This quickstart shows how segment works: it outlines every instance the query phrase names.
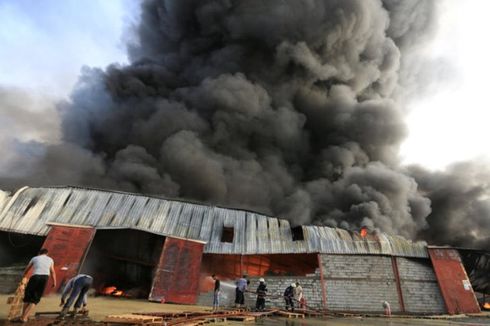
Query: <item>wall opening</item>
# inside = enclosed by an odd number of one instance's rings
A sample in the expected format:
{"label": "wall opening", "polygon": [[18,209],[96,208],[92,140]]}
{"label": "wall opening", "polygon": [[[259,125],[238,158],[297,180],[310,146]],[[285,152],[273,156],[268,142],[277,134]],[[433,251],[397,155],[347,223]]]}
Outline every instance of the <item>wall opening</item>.
{"label": "wall opening", "polygon": [[296,226],[291,228],[292,238],[293,241],[303,241],[304,239],[304,235],[302,226]]}
{"label": "wall opening", "polygon": [[26,266],[32,257],[37,255],[44,241],[44,237],[32,235],[0,231],[0,267],[16,265]]}
{"label": "wall opening", "polygon": [[97,230],[91,246],[82,268],[82,272],[89,274],[94,276],[94,287],[98,294],[104,295],[119,296],[135,298],[147,298],[149,294],[153,278],[154,270],[158,263],[159,257],[163,247],[164,237],[141,231],[126,229],[118,230]]}
{"label": "wall opening", "polygon": [[21,279],[25,268],[32,257],[37,255],[44,241],[44,237],[17,233],[0,231],[0,293],[13,293]]}
{"label": "wall opening", "polygon": [[223,227],[221,238],[221,242],[232,243],[233,243],[234,235],[234,228],[232,227]]}

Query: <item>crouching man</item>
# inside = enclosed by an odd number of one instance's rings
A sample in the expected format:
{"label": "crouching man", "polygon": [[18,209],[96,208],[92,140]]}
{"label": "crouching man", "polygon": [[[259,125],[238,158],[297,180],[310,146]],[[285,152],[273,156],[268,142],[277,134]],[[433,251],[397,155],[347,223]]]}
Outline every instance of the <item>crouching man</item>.
{"label": "crouching man", "polygon": [[[86,309],[87,303],[87,293],[91,285],[92,285],[93,279],[91,276],[84,274],[79,274],[74,277],[70,279],[63,289],[60,306],[64,306],[60,313],[60,317],[64,317],[68,312],[73,303],[75,302],[73,313],[74,317],[83,304],[83,309]],[[65,299],[69,295],[68,301]]]}

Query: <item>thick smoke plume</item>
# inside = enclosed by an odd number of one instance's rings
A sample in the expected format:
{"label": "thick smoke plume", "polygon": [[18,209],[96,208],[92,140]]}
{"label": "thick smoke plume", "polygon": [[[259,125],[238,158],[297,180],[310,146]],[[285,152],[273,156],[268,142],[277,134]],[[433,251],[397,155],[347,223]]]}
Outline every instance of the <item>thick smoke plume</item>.
{"label": "thick smoke plume", "polygon": [[[81,184],[193,199],[215,204],[251,209],[287,218],[295,224],[311,223],[355,227],[366,225],[411,238],[421,237],[450,242],[451,238],[438,237],[433,228],[441,229],[438,221],[449,213],[458,215],[443,203],[445,177],[416,170],[409,173],[399,168],[398,155],[399,145],[407,134],[400,100],[405,90],[417,87],[408,76],[419,46],[431,34],[435,1],[366,0],[222,1],[150,1],[143,2],[141,22],[137,29],[137,40],[129,46],[131,64],[127,66],[110,66],[106,70],[85,68],[69,103],[61,104],[63,143],[40,147],[24,170],[35,171],[24,179],[9,180],[10,184]],[[431,209],[441,209],[430,220],[432,194],[439,199]],[[427,194],[422,196],[418,182]]]}

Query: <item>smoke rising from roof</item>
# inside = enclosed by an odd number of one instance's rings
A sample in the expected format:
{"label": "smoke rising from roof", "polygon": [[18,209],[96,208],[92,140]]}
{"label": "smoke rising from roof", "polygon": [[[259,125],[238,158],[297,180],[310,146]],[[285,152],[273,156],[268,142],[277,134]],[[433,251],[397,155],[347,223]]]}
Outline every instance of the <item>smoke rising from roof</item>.
{"label": "smoke rising from roof", "polygon": [[[137,29],[138,40],[128,46],[131,64],[127,66],[112,65],[105,70],[85,67],[69,102],[61,105],[63,142],[56,145],[37,144],[38,151],[29,160],[29,173],[23,178],[8,180],[15,184],[81,184],[194,199],[214,204],[251,209],[286,218],[296,224],[312,223],[355,228],[367,225],[411,238],[422,237],[443,241],[452,240],[434,236],[439,215],[431,214],[431,195],[444,195],[435,184],[448,182],[445,177],[414,169],[408,172],[399,167],[398,155],[399,145],[406,135],[401,99],[408,90],[417,88],[412,78],[404,79],[414,64],[418,47],[432,33],[435,1],[366,0],[242,1],[227,0],[201,1],[181,0],[173,2],[150,0],[143,3],[141,22]],[[420,194],[419,184],[423,185],[428,196]]]}

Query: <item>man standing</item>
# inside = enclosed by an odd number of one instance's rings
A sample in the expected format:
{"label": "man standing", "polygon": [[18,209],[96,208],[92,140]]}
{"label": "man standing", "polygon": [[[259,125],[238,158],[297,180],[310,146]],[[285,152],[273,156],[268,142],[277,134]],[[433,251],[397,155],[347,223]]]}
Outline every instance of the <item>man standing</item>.
{"label": "man standing", "polygon": [[53,287],[56,287],[56,276],[54,268],[54,260],[48,256],[48,250],[44,248],[39,251],[38,256],[33,257],[26,268],[24,275],[28,274],[32,267],[33,272],[26,287],[23,302],[24,302],[22,315],[20,320],[23,322],[27,322],[29,314],[33,307],[39,303],[47,284],[50,274],[53,281]]}
{"label": "man standing", "polygon": [[256,303],[256,310],[259,311],[264,311],[265,309],[265,298],[268,290],[267,289],[264,278],[260,278],[259,281],[259,285],[256,291],[257,296]]}
{"label": "man standing", "polygon": [[306,301],[304,297],[304,292],[299,282],[296,282],[295,295],[295,300],[298,302],[300,310],[301,309],[305,309],[306,307]]}
{"label": "man standing", "polygon": [[214,273],[211,278],[215,281],[214,284],[213,305],[213,311],[217,311],[219,308],[220,285],[220,281]]}
{"label": "man standing", "polygon": [[235,303],[236,307],[239,307],[244,306],[244,300],[245,302],[244,294],[247,289],[247,284],[248,284],[246,275],[243,275],[243,277],[236,281],[236,292]]}
{"label": "man standing", "polygon": [[[77,312],[81,307],[83,303],[84,310],[87,305],[87,292],[92,284],[93,280],[91,276],[84,274],[79,274],[69,280],[65,286],[62,293],[61,302],[60,306],[64,306],[60,314],[60,317],[64,317],[68,312],[72,304],[76,300],[73,312],[75,316]],[[66,299],[69,293],[70,295],[67,302]]]}
{"label": "man standing", "polygon": [[291,311],[294,311],[294,304],[293,300],[295,291],[296,285],[295,283],[291,283],[291,285],[287,287],[284,293],[284,295],[286,310],[289,310],[289,306],[291,309]]}

